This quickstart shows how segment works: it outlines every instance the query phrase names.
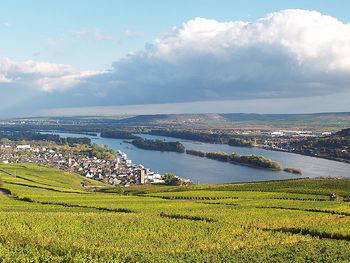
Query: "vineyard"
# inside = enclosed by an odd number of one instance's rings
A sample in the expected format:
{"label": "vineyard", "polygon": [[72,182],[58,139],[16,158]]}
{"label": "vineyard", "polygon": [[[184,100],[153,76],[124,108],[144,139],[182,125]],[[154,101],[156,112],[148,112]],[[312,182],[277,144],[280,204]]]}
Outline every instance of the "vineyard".
{"label": "vineyard", "polygon": [[[342,179],[302,179],[255,183],[215,185],[169,186],[134,186],[126,188],[113,188],[100,182],[88,180],[78,175],[30,164],[0,164],[0,176],[2,181],[0,199],[0,257],[3,262],[261,262],[348,262],[350,257],[350,203],[346,201],[350,192],[350,180]],[[335,192],[340,198],[335,201],[329,201],[329,194]]]}

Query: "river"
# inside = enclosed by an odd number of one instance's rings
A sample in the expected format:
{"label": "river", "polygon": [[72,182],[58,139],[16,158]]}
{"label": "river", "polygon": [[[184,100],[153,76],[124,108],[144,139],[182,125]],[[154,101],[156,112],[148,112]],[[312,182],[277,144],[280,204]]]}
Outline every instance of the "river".
{"label": "river", "polygon": [[170,172],[184,178],[191,179],[194,183],[211,184],[237,182],[259,181],[285,179],[303,177],[324,177],[328,176],[337,177],[350,177],[350,164],[324,159],[283,152],[265,150],[258,148],[249,148],[237,147],[221,144],[217,144],[201,143],[193,141],[160,136],[148,135],[143,134],[139,135],[144,138],[153,139],[159,139],[169,141],[179,141],[188,149],[200,150],[214,152],[224,152],[231,153],[234,151],[242,155],[251,154],[262,155],[270,159],[280,162],[284,168],[287,167],[300,168],[303,172],[303,176],[295,175],[281,171],[277,172],[226,163],[181,153],[169,152],[152,151],[140,149],[120,139],[101,138],[100,136],[92,136],[77,134],[54,132],[50,134],[56,134],[62,137],[87,137],[91,139],[93,143],[102,145],[105,144],[115,150],[120,150],[126,153],[131,160],[136,164],[142,164],[146,167],[160,173]]}

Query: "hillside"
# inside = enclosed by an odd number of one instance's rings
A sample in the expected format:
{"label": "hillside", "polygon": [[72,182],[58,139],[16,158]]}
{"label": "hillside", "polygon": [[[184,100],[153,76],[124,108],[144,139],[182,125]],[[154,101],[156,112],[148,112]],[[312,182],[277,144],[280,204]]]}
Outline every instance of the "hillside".
{"label": "hillside", "polygon": [[143,115],[135,116],[116,121],[116,123],[126,125],[141,125],[152,126],[156,125],[165,126],[173,125],[178,126],[186,126],[197,125],[197,127],[206,127],[204,126],[222,128],[270,128],[274,127],[285,128],[324,129],[340,129],[350,126],[350,113],[344,112],[346,113],[326,113],[304,114],[260,114],[238,113],[232,113],[218,114],[214,113],[208,114],[172,114],[150,115]]}
{"label": "hillside", "polygon": [[[107,189],[92,193],[92,187],[105,187],[94,180],[86,182],[91,187],[82,187],[85,178],[56,170],[28,164],[4,165],[0,163],[0,174],[2,181],[0,200],[0,256],[3,262],[24,262],[41,261],[70,262],[74,261],[85,262],[265,262],[316,262],[346,262],[350,257],[350,203],[344,202],[343,198],[350,194],[350,180],[321,179],[315,180],[306,179],[260,183],[213,185],[197,185],[186,187],[147,186]],[[339,201],[328,201],[328,195],[333,192],[338,193],[341,197]]]}
{"label": "hillside", "polygon": [[51,117],[43,117],[21,118],[3,121],[7,121],[11,124],[3,126],[6,130],[21,129],[32,130],[41,129],[52,130],[81,131],[99,131],[99,129],[112,128],[123,126],[140,126],[161,127],[171,127],[195,129],[205,129],[209,128],[222,129],[270,129],[283,128],[290,129],[329,130],[333,131],[343,129],[350,126],[350,112],[340,113],[291,114],[273,114],[241,113],[219,113],[185,114],[166,114],[144,115],[122,115],[100,116]]}
{"label": "hillside", "polygon": [[350,137],[350,128],[346,129],[344,129],[336,133],[335,136],[346,137]]}
{"label": "hillside", "polygon": [[129,118],[125,118],[118,121],[120,125],[121,124],[132,125],[184,125],[188,124],[195,123],[199,124],[207,122],[215,122],[226,121],[220,114],[158,114],[156,115],[143,115],[133,116]]}
{"label": "hillside", "polygon": [[337,160],[340,161],[350,162],[350,128],[344,129],[332,135],[327,137],[317,138],[313,138],[307,139],[289,144],[288,147],[292,149],[293,152],[314,156]]}

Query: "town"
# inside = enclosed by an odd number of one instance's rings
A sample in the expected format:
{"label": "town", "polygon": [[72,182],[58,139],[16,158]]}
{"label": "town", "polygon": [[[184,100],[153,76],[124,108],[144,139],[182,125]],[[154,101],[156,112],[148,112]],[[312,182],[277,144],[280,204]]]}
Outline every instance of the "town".
{"label": "town", "polygon": [[[124,152],[117,151],[114,158],[99,158],[95,156],[90,156],[83,154],[88,146],[79,145],[74,147],[66,146],[62,146],[45,142],[34,142],[31,144],[20,144],[20,142],[14,142],[8,140],[0,145],[0,162],[5,164],[14,163],[34,163],[39,165],[46,166],[77,173],[86,177],[86,178],[98,180],[112,185],[126,187],[135,184],[160,184],[165,183],[162,175],[154,172],[140,164],[133,164]],[[93,147],[100,147],[94,144]]]}

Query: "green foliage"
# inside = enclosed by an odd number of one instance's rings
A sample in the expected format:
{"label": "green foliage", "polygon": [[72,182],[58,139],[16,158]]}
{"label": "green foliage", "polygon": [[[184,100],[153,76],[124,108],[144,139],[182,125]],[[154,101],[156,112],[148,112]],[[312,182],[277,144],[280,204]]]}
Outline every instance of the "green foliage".
{"label": "green foliage", "polygon": [[71,137],[63,138],[58,135],[50,134],[42,134],[38,132],[31,131],[17,130],[13,130],[9,131],[5,130],[0,130],[0,136],[1,140],[7,139],[7,141],[2,141],[8,144],[8,140],[17,141],[19,141],[19,144],[27,144],[29,140],[30,141],[49,141],[54,142],[58,144],[67,144],[71,145],[78,144],[89,144],[91,143],[91,139],[83,137],[79,138]]}
{"label": "green foliage", "polygon": [[204,157],[224,162],[230,162],[236,164],[246,165],[261,168],[271,169],[276,171],[281,170],[281,166],[278,162],[274,161],[262,156],[252,155],[254,154],[248,155],[240,155],[234,152],[230,155],[224,152],[208,152],[193,150],[186,150],[186,153],[189,154],[201,157]]}
{"label": "green foliage", "polygon": [[331,159],[334,159],[340,161],[350,162],[350,128],[339,131],[339,132],[327,137],[317,138],[311,138],[307,139],[286,144],[282,144],[282,146],[291,151],[303,154]]}
{"label": "green foliage", "polygon": [[136,139],[137,137],[130,132],[122,130],[105,130],[103,131],[102,131],[100,136],[104,138],[124,139]]}
{"label": "green foliage", "polygon": [[114,150],[108,147],[110,146],[106,145],[101,146],[97,144],[93,144],[92,147],[92,148],[89,153],[90,155],[90,157],[95,157],[99,159],[111,160],[115,160],[116,158],[116,154]]}
{"label": "green foliage", "polygon": [[228,141],[228,145],[232,146],[245,147],[253,147],[255,146],[255,142],[251,140],[247,140],[239,138],[232,138]]}
{"label": "green foliage", "polygon": [[350,194],[350,179],[344,179],[330,178],[328,179],[300,179],[280,180],[263,182],[240,184],[230,184],[213,187],[213,189],[221,191],[247,191],[270,192],[280,192],[300,194],[314,194],[328,197],[330,193],[336,193],[343,197]]}
{"label": "green foliage", "polygon": [[206,157],[207,153],[208,152],[197,150],[186,150],[186,154],[194,155],[197,156],[202,157]]}
{"label": "green foliage", "polygon": [[151,140],[139,138],[132,141],[132,144],[139,148],[149,150],[166,151],[177,152],[181,153],[185,152],[185,147],[179,142],[167,142],[160,140]]}
{"label": "green foliage", "polygon": [[176,175],[169,173],[167,173],[163,175],[162,178],[165,182],[166,185],[175,186],[179,185],[181,184],[181,180],[180,179],[176,177]]}
{"label": "green foliage", "polygon": [[293,168],[287,168],[289,167],[282,169],[286,172],[295,174],[299,175],[303,174],[302,173],[301,169]]}
{"label": "green foliage", "polygon": [[[0,165],[0,174],[4,182],[0,199],[0,257],[2,262],[257,262],[339,262],[347,262],[350,256],[350,204],[340,200],[333,202],[328,201],[328,195],[333,192],[343,196],[350,191],[350,180],[307,179],[241,184],[177,186],[138,186],[106,192],[93,192],[81,185],[86,179],[80,176],[30,164]],[[88,184],[97,187],[107,187],[99,182],[88,180]]]}
{"label": "green foliage", "polygon": [[154,135],[171,137],[196,141],[212,143],[227,143],[229,140],[229,135],[223,134],[208,133],[189,130],[184,130],[162,129],[153,129],[149,131],[148,132],[148,133]]}

